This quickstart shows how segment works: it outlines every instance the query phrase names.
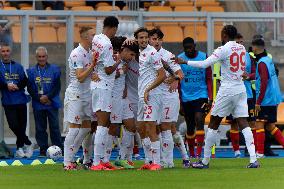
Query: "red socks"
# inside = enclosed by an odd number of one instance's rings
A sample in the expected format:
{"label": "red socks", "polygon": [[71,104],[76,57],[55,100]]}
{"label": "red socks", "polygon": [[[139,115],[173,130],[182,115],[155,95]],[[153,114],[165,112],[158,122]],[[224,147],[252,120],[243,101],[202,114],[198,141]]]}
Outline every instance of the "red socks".
{"label": "red socks", "polygon": [[191,157],[195,157],[194,146],[195,148],[195,134],[193,135],[186,135],[188,145],[189,149],[189,152]]}
{"label": "red socks", "polygon": [[263,129],[257,129],[256,132],[256,152],[260,154],[264,154],[264,148],[265,134],[265,130]]}
{"label": "red socks", "polygon": [[284,138],[280,130],[276,127],[275,127],[271,133],[275,138],[279,144],[283,146],[284,148]]}
{"label": "red socks", "polygon": [[238,151],[240,150],[239,147],[239,137],[240,139],[239,135],[239,131],[237,130],[230,130],[230,136],[233,148],[234,151]]}
{"label": "red socks", "polygon": [[197,145],[196,156],[201,157],[202,149],[204,141],[204,137],[205,135],[204,130],[197,130],[196,133],[196,139]]}

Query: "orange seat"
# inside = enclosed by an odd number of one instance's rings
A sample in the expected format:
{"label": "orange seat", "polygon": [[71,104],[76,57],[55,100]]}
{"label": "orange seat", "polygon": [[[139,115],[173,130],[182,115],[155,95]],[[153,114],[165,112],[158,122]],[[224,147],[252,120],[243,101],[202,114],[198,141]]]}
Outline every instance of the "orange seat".
{"label": "orange seat", "polygon": [[34,10],[33,7],[21,7],[20,10]]}
{"label": "orange seat", "polygon": [[17,8],[15,7],[5,6],[3,10],[17,10]]}
{"label": "orange seat", "polygon": [[224,12],[224,8],[219,6],[205,6],[201,8],[201,11],[208,12]]}
{"label": "orange seat", "polygon": [[34,26],[33,29],[32,35],[33,42],[44,43],[55,43],[59,41],[59,38],[58,40],[55,28],[49,25],[45,25],[39,24]]}
{"label": "orange seat", "polygon": [[120,8],[118,6],[114,6],[114,7],[109,5],[107,6],[100,6],[95,10],[100,11],[120,11]]}
{"label": "orange seat", "polygon": [[76,11],[93,11],[94,10],[92,6],[74,6],[76,7],[72,7],[71,10]]}
{"label": "orange seat", "polygon": [[171,7],[175,7],[186,6],[192,6],[193,4],[194,3],[187,0],[181,0],[179,1],[170,1],[169,3]]}
{"label": "orange seat", "polygon": [[110,6],[110,4],[106,2],[100,2],[96,4],[95,7],[96,8],[100,7],[101,6]]}
{"label": "orange seat", "polygon": [[69,8],[77,6],[85,6],[86,5],[85,0],[78,0],[74,1],[66,0],[64,2],[65,6]]}
{"label": "orange seat", "polygon": [[172,8],[168,6],[150,6],[149,9],[149,11],[154,12],[171,12],[172,10]]}
{"label": "orange seat", "polygon": [[277,123],[275,124],[282,125],[284,124],[284,102],[283,102],[279,104],[277,112]]}
{"label": "orange seat", "polygon": [[19,25],[15,25],[13,26],[12,27],[12,34],[13,40],[16,44],[17,43],[21,42],[21,26]]}
{"label": "orange seat", "polygon": [[17,5],[20,9],[24,7],[32,7],[32,5],[28,3],[18,3],[18,5]]}
{"label": "orange seat", "polygon": [[219,3],[214,0],[197,0],[196,2],[195,0],[195,5],[196,7],[211,6],[219,6]]}
{"label": "orange seat", "polygon": [[179,12],[192,12],[196,11],[195,7],[193,6],[176,6],[174,10],[174,11]]}
{"label": "orange seat", "polygon": [[195,23],[197,24],[191,23],[193,24],[186,25],[184,29],[184,37],[191,37],[196,40],[194,41],[202,42],[207,41],[207,27],[202,23]]}
{"label": "orange seat", "polygon": [[166,42],[181,42],[183,39],[183,33],[181,27],[180,27],[177,25],[168,25],[166,26],[161,26],[160,28],[164,34],[164,36],[163,40]]}

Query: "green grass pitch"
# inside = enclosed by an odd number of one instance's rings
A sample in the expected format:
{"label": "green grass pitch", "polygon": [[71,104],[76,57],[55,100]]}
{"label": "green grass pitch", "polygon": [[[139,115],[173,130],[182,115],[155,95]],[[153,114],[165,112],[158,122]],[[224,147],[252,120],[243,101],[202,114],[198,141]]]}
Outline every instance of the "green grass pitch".
{"label": "green grass pitch", "polygon": [[[261,159],[261,168],[257,169],[245,169],[249,159],[215,159],[211,161],[209,170],[182,169],[180,160],[175,160],[176,168],[172,169],[166,169],[156,172],[132,170],[106,171],[95,172],[83,170],[75,171],[63,171],[62,165],[54,165],[26,166],[15,167],[11,166],[7,167],[0,167],[0,189],[43,189],[47,188],[56,189],[104,189],[108,188],[115,189],[156,189],[191,189],[254,189],[279,189],[284,188],[284,159],[273,159],[269,158],[265,159]],[[135,162],[138,168],[143,162]]]}

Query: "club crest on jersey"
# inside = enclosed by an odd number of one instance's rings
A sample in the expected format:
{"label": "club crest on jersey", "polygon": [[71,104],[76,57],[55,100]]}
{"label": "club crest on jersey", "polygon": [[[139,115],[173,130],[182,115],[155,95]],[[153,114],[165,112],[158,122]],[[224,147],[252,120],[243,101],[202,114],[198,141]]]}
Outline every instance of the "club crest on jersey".
{"label": "club crest on jersey", "polygon": [[75,62],[74,61],[73,65],[76,69],[77,66],[77,63]]}

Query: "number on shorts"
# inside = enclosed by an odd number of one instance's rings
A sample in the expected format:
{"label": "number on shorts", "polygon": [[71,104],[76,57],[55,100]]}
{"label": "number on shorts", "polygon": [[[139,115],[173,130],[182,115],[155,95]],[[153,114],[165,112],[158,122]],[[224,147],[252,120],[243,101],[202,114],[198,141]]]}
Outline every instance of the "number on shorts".
{"label": "number on shorts", "polygon": [[168,116],[170,108],[168,107],[166,107],[165,110],[166,110],[165,115],[166,113],[165,118],[166,119],[170,119]]}
{"label": "number on shorts", "polygon": [[152,114],[152,106],[145,106],[144,109],[144,114],[145,114],[149,115]]}
{"label": "number on shorts", "polygon": [[230,59],[230,66],[231,64],[230,70],[233,72],[235,72],[239,71],[240,68],[242,71],[245,71],[245,59],[244,61],[245,56],[245,52],[242,52],[240,55],[236,52],[235,52],[231,54]]}

